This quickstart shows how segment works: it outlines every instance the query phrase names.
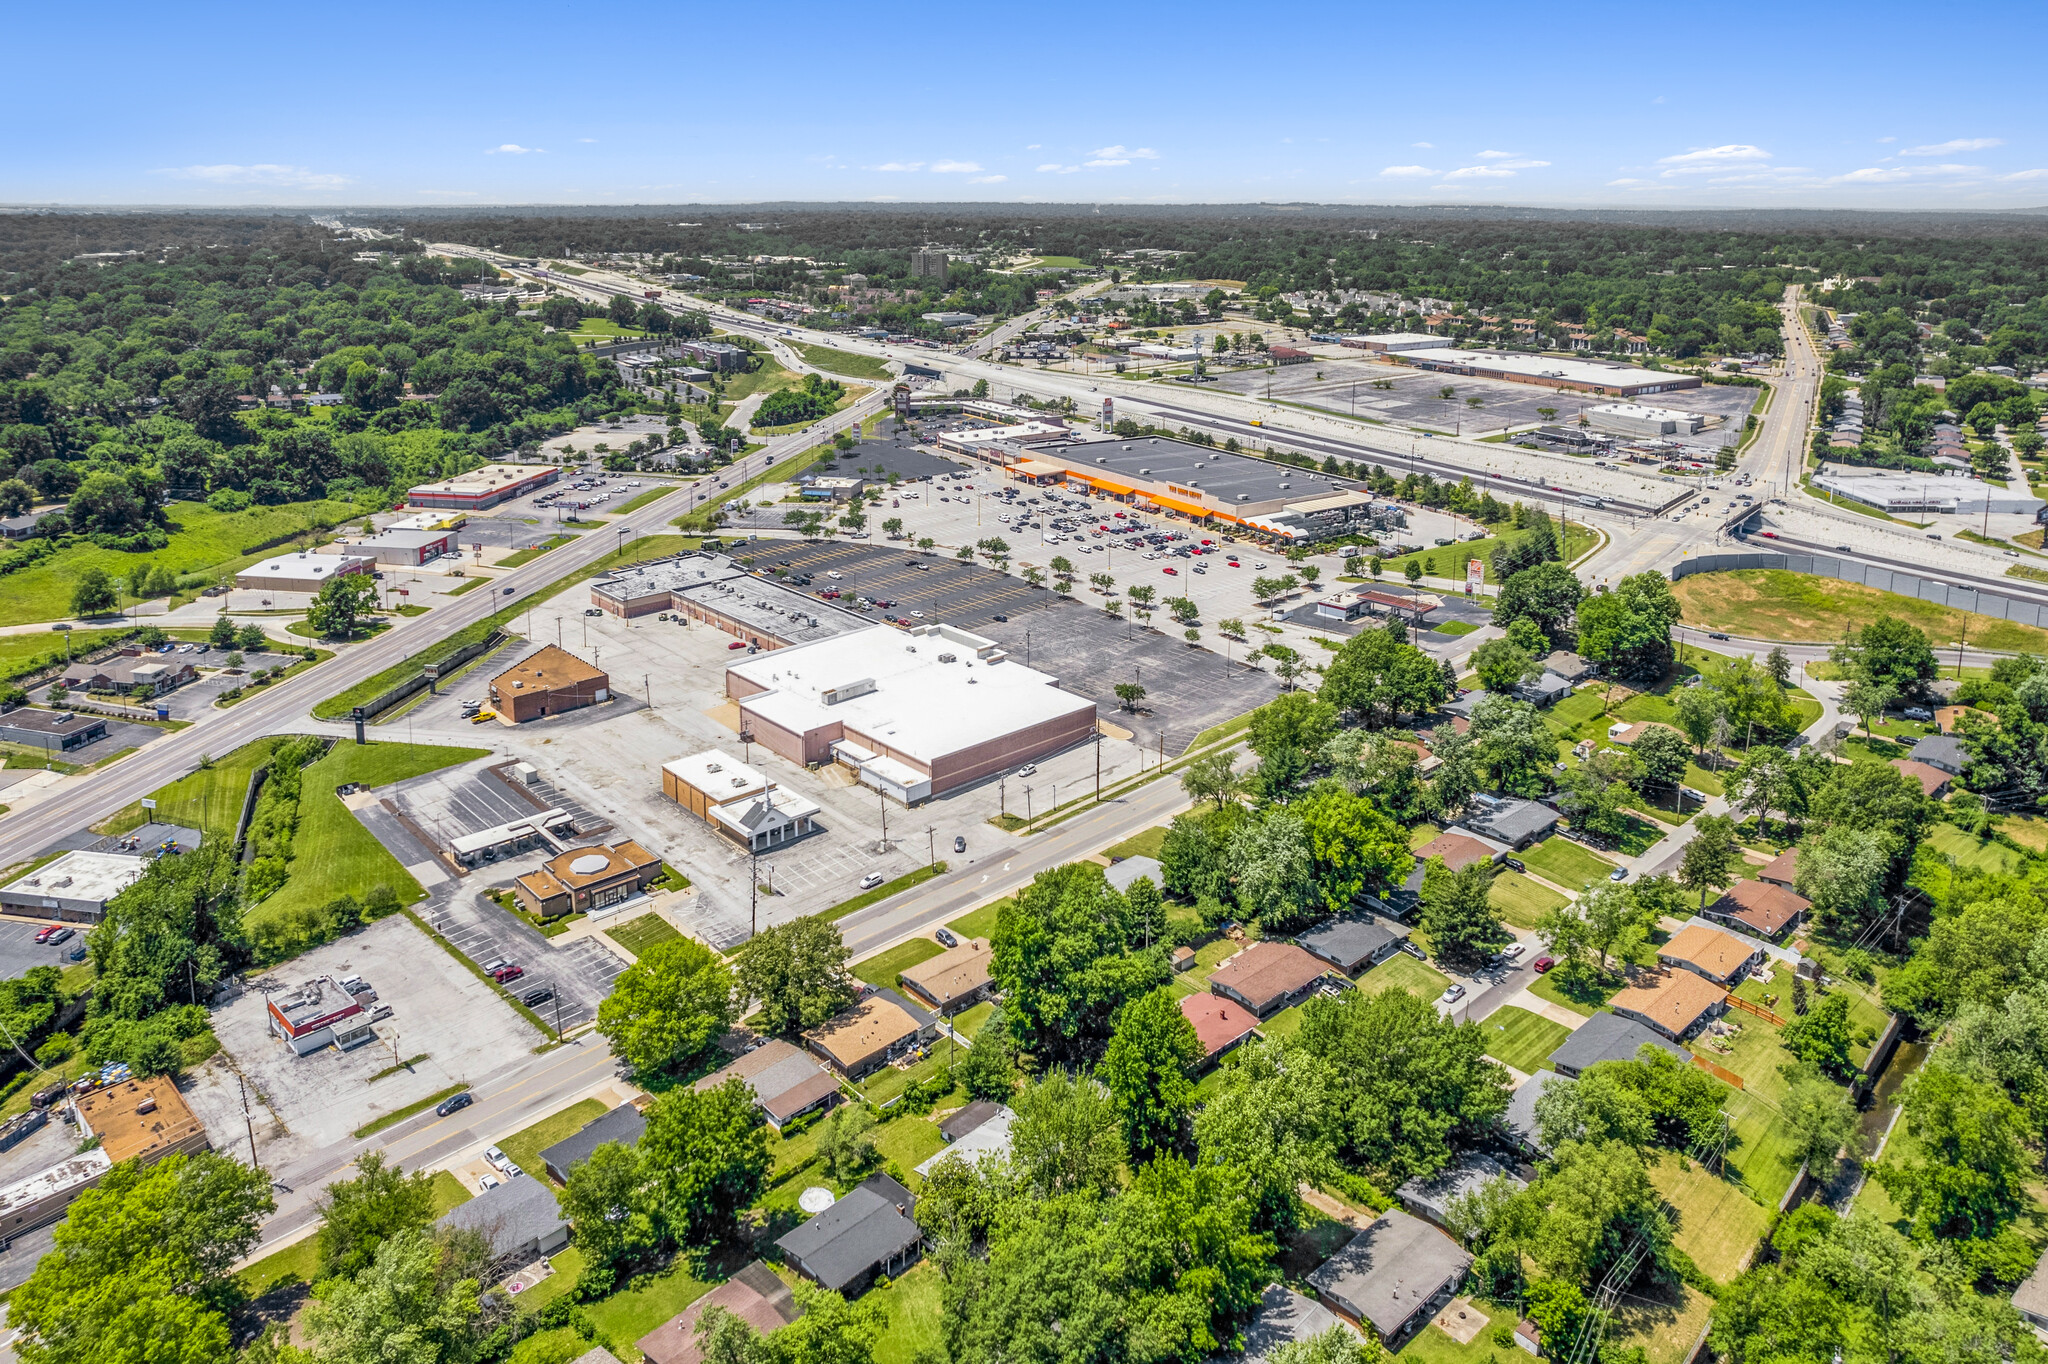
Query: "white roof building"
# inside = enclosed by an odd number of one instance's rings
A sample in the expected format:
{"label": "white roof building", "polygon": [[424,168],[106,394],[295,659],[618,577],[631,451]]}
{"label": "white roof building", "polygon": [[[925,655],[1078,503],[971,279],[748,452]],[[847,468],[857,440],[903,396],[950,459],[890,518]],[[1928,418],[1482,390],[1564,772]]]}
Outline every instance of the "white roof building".
{"label": "white roof building", "polygon": [[948,625],[923,625],[907,631],[881,626],[751,657],[727,668],[727,690],[760,744],[804,766],[833,759],[853,768],[863,782],[909,804],[1086,739],[1095,730],[1095,702],[1060,689],[1056,678],[1012,661],[995,642]]}
{"label": "white roof building", "polygon": [[1617,403],[1590,407],[1584,414],[1592,426],[1597,429],[1635,436],[1656,436],[1696,433],[1704,424],[1704,417],[1696,413],[1629,403]]}
{"label": "white roof building", "polygon": [[149,859],[133,854],[72,851],[0,888],[0,910],[24,915],[96,922],[103,916],[106,903],[142,877],[148,868]]}
{"label": "white roof building", "polygon": [[1445,337],[1424,333],[1395,332],[1391,333],[1352,335],[1344,337],[1342,344],[1349,347],[1389,353],[1442,348],[1446,341]]}
{"label": "white roof building", "polygon": [[1961,514],[2002,513],[2037,514],[2044,502],[2020,488],[2007,490],[1969,477],[1893,474],[1860,476],[1826,473],[1814,477],[1814,485],[1825,491],[1869,505],[1890,513],[1948,513]]}

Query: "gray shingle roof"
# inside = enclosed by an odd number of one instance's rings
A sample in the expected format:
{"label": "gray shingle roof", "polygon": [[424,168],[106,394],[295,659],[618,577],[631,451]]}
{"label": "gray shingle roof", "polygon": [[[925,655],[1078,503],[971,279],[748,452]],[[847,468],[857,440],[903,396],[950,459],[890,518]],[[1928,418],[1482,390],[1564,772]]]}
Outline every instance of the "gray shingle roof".
{"label": "gray shingle roof", "polygon": [[1594,1015],[1553,1052],[1548,1059],[1562,1074],[1575,1075],[1600,1061],[1633,1060],[1640,1046],[1647,1043],[1663,1048],[1682,1061],[1690,1061],[1692,1053],[1639,1022],[1606,1011]]}
{"label": "gray shingle roof", "polygon": [[476,1230],[488,1240],[494,1257],[504,1256],[532,1242],[543,1242],[567,1226],[553,1191],[542,1180],[532,1177],[514,1177],[447,1212],[438,1221],[436,1226]]}
{"label": "gray shingle roof", "polygon": [[837,1291],[856,1282],[877,1266],[919,1244],[923,1235],[912,1218],[916,1199],[890,1176],[878,1174],[870,1177],[827,1209],[780,1238],[776,1243],[824,1287]]}
{"label": "gray shingle roof", "polygon": [[1390,1209],[1309,1276],[1309,1284],[1339,1309],[1371,1324],[1387,1342],[1400,1337],[1409,1323],[1435,1295],[1460,1283],[1473,1258],[1439,1229],[1405,1212]]}
{"label": "gray shingle roof", "polygon": [[551,1173],[564,1180],[572,1168],[586,1159],[597,1146],[611,1141],[629,1147],[636,1144],[645,1130],[646,1119],[632,1104],[624,1104],[593,1120],[572,1136],[542,1151],[541,1156]]}
{"label": "gray shingle roof", "polygon": [[1494,1179],[1506,1176],[1520,1185],[1527,1184],[1498,1161],[1482,1153],[1473,1152],[1466,1155],[1455,1164],[1431,1176],[1411,1178],[1397,1189],[1396,1196],[1405,1206],[1438,1222],[1445,1221],[1448,1207],[1453,1200],[1476,1189]]}
{"label": "gray shingle roof", "polygon": [[1347,971],[1356,970],[1378,953],[1397,941],[1401,936],[1383,922],[1352,919],[1338,919],[1297,937],[1298,943],[1310,953]]}

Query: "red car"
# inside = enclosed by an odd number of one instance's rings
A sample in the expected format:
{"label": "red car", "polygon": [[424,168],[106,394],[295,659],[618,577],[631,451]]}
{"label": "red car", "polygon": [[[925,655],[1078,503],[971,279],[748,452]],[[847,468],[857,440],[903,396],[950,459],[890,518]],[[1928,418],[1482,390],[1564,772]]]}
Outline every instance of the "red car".
{"label": "red car", "polygon": [[736,650],[746,647],[744,641],[735,640],[727,646],[729,650]]}
{"label": "red car", "polygon": [[1537,957],[1532,963],[1533,969],[1539,974],[1548,972],[1555,964],[1555,959],[1547,955]]}
{"label": "red car", "polygon": [[35,936],[34,941],[38,944],[43,944],[48,942],[53,934],[57,932],[61,925],[55,924],[50,924],[43,927]]}
{"label": "red car", "polygon": [[523,968],[515,964],[509,964],[499,968],[492,973],[495,980],[501,984],[507,984],[522,977],[524,973]]}
{"label": "red car", "polygon": [[1169,575],[1178,575],[1178,569],[1168,566],[1162,569],[1162,573]]}
{"label": "red car", "polygon": [[1763,531],[1761,534],[1763,538],[1778,538],[1775,532]]}

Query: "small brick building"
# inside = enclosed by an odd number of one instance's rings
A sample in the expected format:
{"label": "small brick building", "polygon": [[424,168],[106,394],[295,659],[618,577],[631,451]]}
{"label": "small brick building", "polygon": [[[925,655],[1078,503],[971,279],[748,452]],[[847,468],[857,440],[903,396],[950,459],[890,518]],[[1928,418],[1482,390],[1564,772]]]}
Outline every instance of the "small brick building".
{"label": "small brick building", "polygon": [[608,674],[556,645],[548,645],[492,679],[489,685],[490,704],[504,721],[517,724],[609,700],[610,696]]}

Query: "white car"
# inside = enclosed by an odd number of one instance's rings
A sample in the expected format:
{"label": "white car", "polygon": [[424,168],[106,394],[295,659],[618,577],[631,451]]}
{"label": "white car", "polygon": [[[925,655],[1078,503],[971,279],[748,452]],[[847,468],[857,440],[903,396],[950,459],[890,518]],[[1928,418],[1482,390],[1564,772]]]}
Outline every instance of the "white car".
{"label": "white car", "polygon": [[1453,982],[1443,991],[1439,998],[1439,1002],[1447,1005],[1454,1003],[1465,995],[1466,991],[1464,985]]}
{"label": "white car", "polygon": [[510,1160],[498,1146],[490,1146],[485,1154],[487,1160],[494,1168],[503,1173],[513,1168]]}
{"label": "white car", "polygon": [[480,1177],[478,1182],[479,1192],[486,1192],[501,1186],[502,1181],[492,1175],[487,1174]]}
{"label": "white car", "polygon": [[1258,561],[1253,564],[1254,570],[1263,570],[1268,567],[1264,561]]}
{"label": "white car", "polygon": [[1513,961],[1519,958],[1526,950],[1524,944],[1517,942],[1509,945],[1499,954],[1504,960]]}
{"label": "white car", "polygon": [[828,578],[835,580],[839,580],[843,577],[838,571],[828,571]]}
{"label": "white car", "polygon": [[1018,768],[1013,775],[1020,777],[1029,776],[1035,774],[1037,770],[1035,764],[1027,763]]}
{"label": "white car", "polygon": [[876,888],[883,884],[884,878],[880,872],[870,872],[861,878],[858,884],[860,889],[865,890]]}

